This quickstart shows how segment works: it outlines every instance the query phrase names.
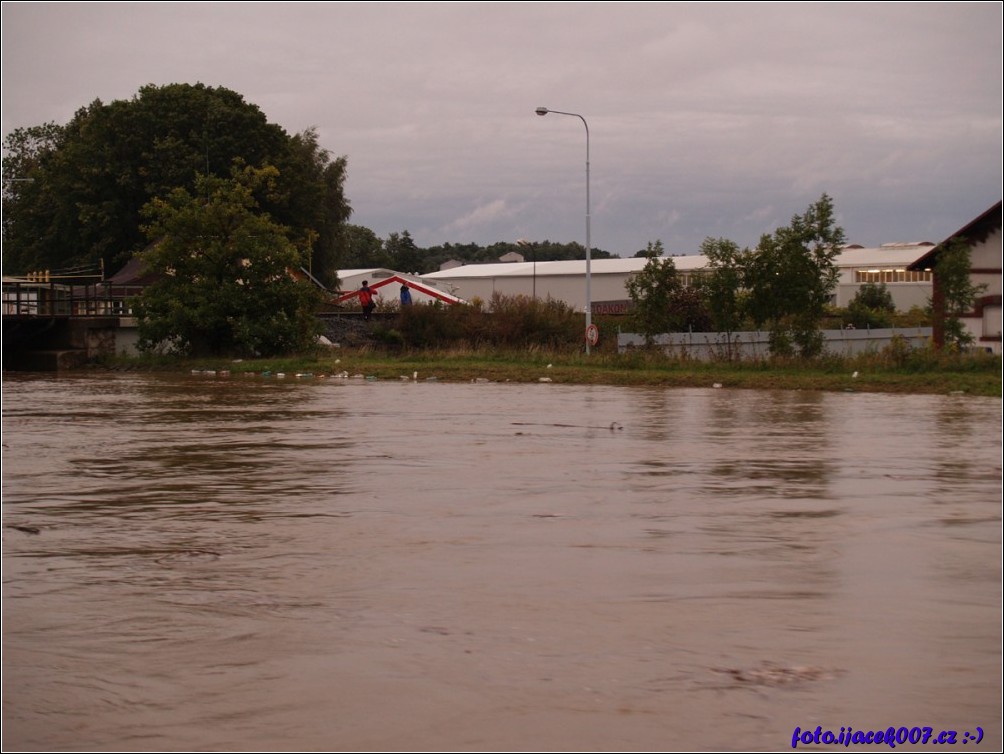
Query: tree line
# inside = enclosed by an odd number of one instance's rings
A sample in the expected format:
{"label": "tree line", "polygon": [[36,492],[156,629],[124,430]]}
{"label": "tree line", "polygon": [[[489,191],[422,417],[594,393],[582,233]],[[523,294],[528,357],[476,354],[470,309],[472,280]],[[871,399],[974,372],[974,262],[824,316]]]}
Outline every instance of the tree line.
{"label": "tree line", "polygon": [[[316,333],[317,291],[294,283],[292,273],[304,268],[329,289],[338,289],[338,269],[384,266],[401,271],[427,273],[451,259],[466,263],[493,261],[514,250],[540,261],[585,258],[584,246],[551,242],[443,245],[424,249],[417,246],[407,230],[382,239],[366,227],[349,224],[352,208],[343,190],[348,161],[321,147],[314,128],[290,135],[234,90],[197,84],[145,85],[130,99],[104,103],[98,99],[77,111],[67,124],[48,123],[16,129],[4,138],[2,209],[2,263],[6,275],[47,271],[70,282],[100,270],[108,277],[137,255],[159,278],[134,305],[140,320],[140,345],[189,353],[269,355],[305,347]],[[612,256],[601,250],[592,250],[595,257]]]}
{"label": "tree line", "polygon": [[[664,257],[661,241],[648,244],[646,267],[626,283],[633,304],[632,325],[649,339],[658,334],[689,331],[721,332],[728,352],[733,333],[745,329],[766,330],[772,355],[814,358],[823,352],[824,339],[821,331],[824,321],[837,313],[831,302],[840,274],[835,260],[845,243],[844,230],[836,224],[833,200],[825,193],[803,213],[794,215],[789,224],[762,236],[754,248],[742,248],[726,238],[706,238],[699,250],[708,260],[707,268],[692,278],[692,284],[685,286],[672,257]],[[943,311],[936,313],[943,318],[947,345],[960,349],[972,344],[972,337],[962,325],[962,319],[981,290],[969,280],[969,246],[959,238],[945,244],[934,270],[944,297]],[[896,307],[885,285],[863,284],[841,316],[849,327],[889,327]],[[930,306],[923,318],[931,318]]]}
{"label": "tree line", "polygon": [[342,231],[352,212],[344,193],[347,162],[320,147],[315,129],[292,135],[267,120],[259,108],[228,88],[181,84],[162,86],[146,85],[132,98],[106,104],[98,100],[78,110],[66,125],[51,123],[16,129],[4,138],[2,213],[3,267],[8,274],[34,270],[103,269],[111,275],[151,242],[142,218],[145,205],[178,189],[194,192],[201,177],[230,178],[235,167],[275,168],[275,179],[257,189],[256,202],[261,211],[289,230],[304,253],[304,261],[332,282],[344,241]]}
{"label": "tree line", "polygon": [[[450,259],[466,263],[491,262],[512,251],[536,262],[585,258],[585,248],[578,243],[518,242],[451,244],[419,248],[407,230],[380,239],[371,229],[349,223],[353,211],[343,191],[348,161],[321,147],[313,128],[291,136],[233,90],[203,85],[144,86],[132,99],[104,104],[99,99],[77,111],[69,123],[17,128],[3,140],[2,258],[5,274],[100,268],[112,274],[141,251],[146,267],[160,276],[137,303],[143,345],[192,353],[276,354],[304,347],[315,335],[316,292],[294,282],[292,273],[305,268],[330,289],[338,288],[338,269],[384,267],[404,272],[429,273]],[[820,326],[837,279],[835,258],[844,242],[844,231],[835,224],[832,200],[825,194],[787,225],[761,237],[755,249],[742,249],[727,239],[706,239],[701,248],[710,265],[694,287],[684,287],[658,241],[638,254],[650,258],[644,270],[628,283],[636,324],[644,334],[711,328],[730,334],[747,322],[770,331],[772,352],[812,357],[822,350]],[[968,248],[965,259],[943,254],[949,311],[963,311],[972,303],[972,285],[968,287]],[[949,317],[949,333],[965,336]],[[611,258],[607,251],[592,249],[594,258]]]}
{"label": "tree line", "polygon": [[[382,266],[408,272],[429,273],[451,258],[467,263],[494,261],[511,250],[535,255],[538,261],[585,258],[584,246],[546,241],[524,248],[513,242],[488,245],[448,244],[420,249],[406,230],[382,239],[366,227],[349,224],[352,208],[343,191],[348,161],[321,147],[314,128],[293,135],[268,120],[262,111],[232,90],[200,84],[145,85],[132,99],[104,103],[98,99],[77,111],[69,122],[17,128],[4,138],[2,213],[2,266],[9,275],[45,270],[73,271],[103,269],[110,276],[152,241],[144,226],[143,207],[179,188],[192,193],[201,177],[230,178],[234,167],[271,168],[277,172],[255,197],[259,210],[290,231],[303,255],[302,264],[327,287],[337,287],[337,269]],[[612,256],[606,251],[592,250],[596,258]]]}
{"label": "tree line", "polygon": [[[344,230],[345,238],[340,267],[344,269],[361,269],[381,267],[407,273],[427,274],[439,270],[444,263],[454,261],[469,264],[498,262],[500,258],[509,253],[518,253],[527,261],[585,260],[586,248],[577,242],[561,243],[547,240],[539,242],[519,241],[502,241],[487,245],[472,243],[447,243],[424,248],[417,246],[409,231],[391,232],[386,239],[381,239],[370,229],[360,225],[347,224]],[[590,249],[591,258],[612,258],[616,255],[600,249]]]}

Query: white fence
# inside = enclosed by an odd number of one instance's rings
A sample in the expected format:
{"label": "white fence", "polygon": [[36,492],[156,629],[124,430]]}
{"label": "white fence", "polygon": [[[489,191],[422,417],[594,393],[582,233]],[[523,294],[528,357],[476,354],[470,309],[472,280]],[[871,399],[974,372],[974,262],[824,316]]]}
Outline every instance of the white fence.
{"label": "white fence", "polygon": [[[841,356],[853,356],[864,353],[881,351],[897,336],[903,339],[912,348],[923,348],[930,340],[934,331],[929,327],[914,328],[897,328],[850,330],[821,330],[825,341],[824,350],[828,353]],[[656,335],[651,340],[651,346],[660,348],[668,354],[704,361],[728,358],[730,340],[725,332],[687,332]],[[734,359],[756,359],[769,357],[769,333],[765,331],[731,333],[731,352]],[[643,348],[647,345],[645,336],[634,333],[619,333],[617,337],[618,353],[624,353],[634,348]]]}

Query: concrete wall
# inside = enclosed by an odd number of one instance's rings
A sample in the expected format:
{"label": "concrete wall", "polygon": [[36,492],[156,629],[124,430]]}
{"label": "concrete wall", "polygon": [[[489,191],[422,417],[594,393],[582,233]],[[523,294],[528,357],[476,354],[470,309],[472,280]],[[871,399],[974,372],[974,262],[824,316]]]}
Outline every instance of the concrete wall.
{"label": "concrete wall", "polygon": [[114,352],[116,355],[131,356],[135,356],[139,355],[139,351],[137,347],[138,337],[138,332],[137,319],[134,317],[120,317],[119,324],[115,332]]}
{"label": "concrete wall", "polygon": [[[892,328],[867,330],[823,330],[826,352],[847,357],[869,352],[878,352],[889,345],[895,335],[904,338],[911,347],[918,348],[926,346],[933,334],[932,328]],[[706,332],[702,333],[678,333],[657,335],[653,339],[653,344],[668,353],[703,361],[725,358],[727,341],[724,333]],[[761,359],[769,356],[769,332],[740,332],[732,334],[733,354],[738,353],[741,359]],[[647,344],[644,335],[632,333],[620,333],[617,337],[618,353],[624,353],[633,348],[643,348]]]}

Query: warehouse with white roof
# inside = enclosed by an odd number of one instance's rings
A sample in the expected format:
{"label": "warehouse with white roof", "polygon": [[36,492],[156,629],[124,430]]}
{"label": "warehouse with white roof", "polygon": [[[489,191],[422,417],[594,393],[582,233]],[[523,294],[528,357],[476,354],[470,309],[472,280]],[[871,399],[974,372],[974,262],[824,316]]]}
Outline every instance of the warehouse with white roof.
{"label": "warehouse with white roof", "polygon": [[[561,300],[580,310],[585,308],[585,260],[541,262],[516,262],[463,265],[424,275],[422,279],[469,301],[476,299],[488,302],[493,294],[533,296]],[[898,310],[906,311],[915,306],[926,306],[932,290],[931,270],[909,270],[909,266],[925,255],[935,244],[928,242],[886,244],[877,248],[866,248],[855,245],[846,246],[835,260],[841,274],[832,301],[837,306],[846,307],[863,283],[885,283]],[[626,287],[629,278],[643,269],[647,262],[646,258],[634,257],[590,260],[591,296],[594,314],[625,312],[629,298]],[[702,254],[671,257],[685,285],[689,283],[706,268],[708,260]]]}

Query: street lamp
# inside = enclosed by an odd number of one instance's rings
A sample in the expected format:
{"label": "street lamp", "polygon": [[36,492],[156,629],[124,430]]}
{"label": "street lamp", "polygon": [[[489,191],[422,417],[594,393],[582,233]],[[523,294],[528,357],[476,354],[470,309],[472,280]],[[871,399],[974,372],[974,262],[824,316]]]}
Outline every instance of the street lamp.
{"label": "street lamp", "polygon": [[586,138],[586,307],[585,311],[586,323],[586,354],[590,354],[590,340],[592,327],[591,312],[591,245],[590,222],[590,170],[589,147],[589,129],[586,120],[581,114],[551,110],[545,107],[537,107],[535,111],[537,115],[544,116],[550,113],[565,115],[579,118],[585,126]]}
{"label": "street lamp", "polygon": [[517,246],[524,248],[531,248],[533,255],[533,276],[532,297],[533,301],[536,301],[536,245],[524,239],[518,239],[516,242]]}

